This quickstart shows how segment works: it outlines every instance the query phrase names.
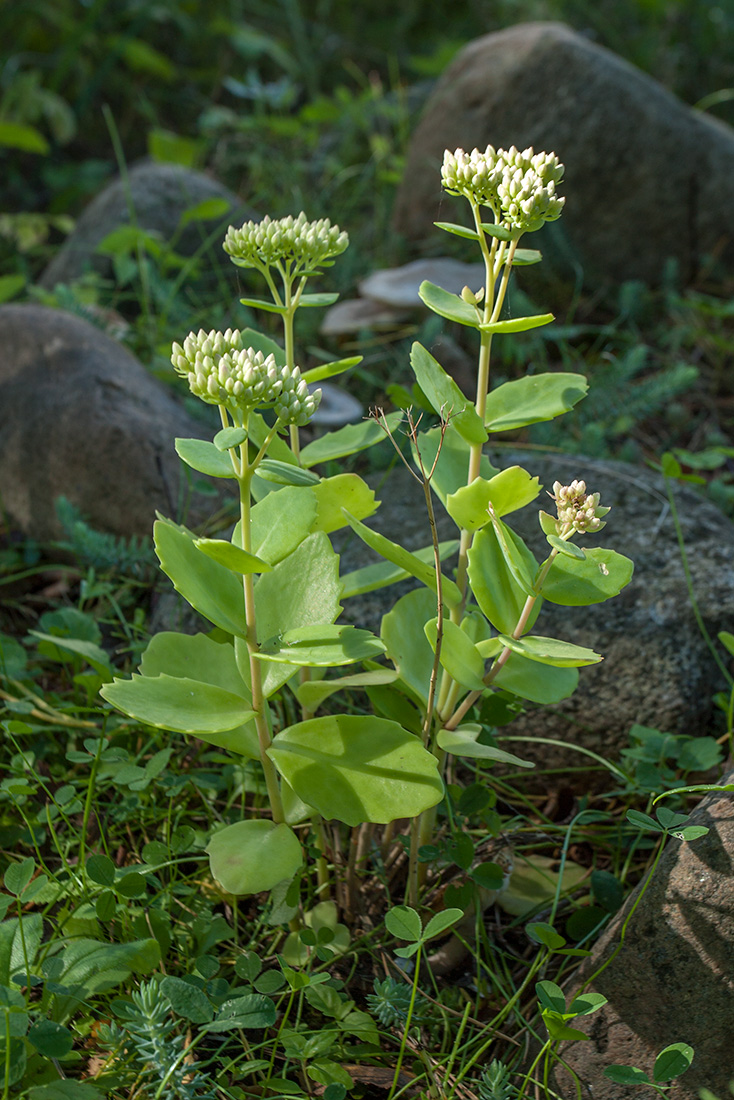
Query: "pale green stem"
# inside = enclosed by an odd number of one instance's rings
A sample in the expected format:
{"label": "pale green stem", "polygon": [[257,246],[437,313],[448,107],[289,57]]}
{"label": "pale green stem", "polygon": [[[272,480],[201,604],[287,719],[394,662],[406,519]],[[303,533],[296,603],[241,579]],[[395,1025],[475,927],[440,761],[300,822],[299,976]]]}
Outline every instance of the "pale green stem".
{"label": "pale green stem", "polygon": [[[267,703],[263,695],[261,662],[255,656],[258,650],[253,574],[244,574],[243,581],[246,628],[246,642],[248,651],[251,685],[252,708],[254,712],[261,759],[273,821],[277,823],[283,822],[284,816],[277,772],[266,752],[272,743],[266,713]],[[251,554],[251,510],[250,487],[255,464],[248,464],[247,440],[240,449],[240,475],[238,479],[240,494],[241,535],[242,549]]]}

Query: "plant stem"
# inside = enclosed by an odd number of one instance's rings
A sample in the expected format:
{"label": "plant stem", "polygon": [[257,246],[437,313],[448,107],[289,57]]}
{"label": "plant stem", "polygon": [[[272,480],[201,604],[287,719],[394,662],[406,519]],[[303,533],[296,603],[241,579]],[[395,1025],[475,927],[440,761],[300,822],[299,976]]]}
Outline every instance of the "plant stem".
{"label": "plant stem", "polygon": [[[273,821],[279,823],[285,821],[276,768],[266,753],[272,742],[265,709],[268,704],[263,694],[261,664],[255,655],[258,649],[253,574],[244,574],[243,581],[246,628],[246,642],[248,651],[251,683],[252,709],[254,713],[260,751],[260,758],[263,769]],[[251,512],[250,487],[255,464],[249,466],[247,456],[247,440],[240,448],[240,465],[241,473],[238,479],[240,494],[241,534],[242,549],[251,554]]]}

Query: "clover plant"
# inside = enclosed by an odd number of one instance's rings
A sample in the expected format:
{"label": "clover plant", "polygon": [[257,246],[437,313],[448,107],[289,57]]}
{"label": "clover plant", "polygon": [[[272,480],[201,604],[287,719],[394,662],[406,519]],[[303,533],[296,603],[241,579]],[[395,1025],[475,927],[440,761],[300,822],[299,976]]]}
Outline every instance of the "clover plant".
{"label": "clover plant", "polygon": [[[586,378],[573,372],[532,375],[490,389],[489,373],[492,338],[547,324],[553,315],[501,319],[511,269],[541,260],[538,252],[517,247],[521,238],[560,216],[565,201],[556,193],[564,171],[555,154],[488,148],[484,151],[446,153],[441,173],[445,190],[470,202],[474,228],[439,222],[441,229],[476,242],[485,266],[484,286],[456,295],[426,281],[419,290],[424,303],[441,316],[477,332],[479,339],[476,400],[468,400],[436,359],[416,342],[410,360],[417,383],[436,414],[436,426],[411,431],[413,460],[432,512],[431,489],[457,526],[457,540],[413,553],[364,524],[379,504],[365,481],[353,472],[320,477],[315,468],[371,446],[398,428],[401,412],[330,432],[301,447],[300,432],[320,404],[315,383],[351,368],[358,360],[341,360],[301,372],[295,360],[294,319],[298,310],[331,304],[335,295],[305,293],[309,278],[320,274],[348,247],[347,235],[327,220],[308,222],[305,215],[229,228],[224,245],[234,264],[259,271],[272,297],[242,301],[282,317],[283,346],[250,329],[191,333],[173,347],[172,366],[201,400],[218,407],[222,425],[213,440],[177,439],[176,452],[195,471],[234,482],[241,514],[230,539],[205,539],[164,517],[155,522],[154,541],[161,568],[181,595],[212,625],[194,636],[164,631],[151,639],[136,674],[103,687],[105,700],[139,721],[196,738],[261,763],[270,808],[216,831],[208,847],[214,877],[231,894],[256,894],[294,877],[303,863],[301,825],[308,822],[323,853],[323,821],[357,825],[412,819],[411,900],[419,890],[417,850],[432,834],[448,756],[533,766],[494,746],[478,720],[475,705],[498,690],[536,704],[555,704],[575,691],[580,668],[602,658],[584,647],[534,631],[544,601],[567,606],[592,605],[616,595],[632,576],[632,562],[611,550],[585,545],[604,525],[605,509],[581,479],[552,486],[553,514],[540,508],[538,520],[549,550],[540,562],[506,522],[511,513],[539,499],[539,479],[518,465],[498,470],[483,451],[494,434],[554,418],[572,408],[587,392]],[[339,623],[342,601],[409,576],[419,584],[383,617],[380,635]],[[348,526],[385,561],[342,577],[329,535]],[[295,694],[302,719],[280,729],[272,702],[284,692]],[[333,700],[344,689],[370,692],[362,713],[342,712]],[[458,549],[458,562],[451,576],[440,563]]]}

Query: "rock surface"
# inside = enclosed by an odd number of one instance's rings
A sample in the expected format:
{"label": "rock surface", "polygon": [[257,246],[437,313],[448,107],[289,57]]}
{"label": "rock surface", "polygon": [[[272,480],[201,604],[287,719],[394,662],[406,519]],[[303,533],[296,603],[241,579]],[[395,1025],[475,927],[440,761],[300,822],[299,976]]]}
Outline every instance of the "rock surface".
{"label": "rock surface", "polygon": [[[229,219],[239,223],[254,217],[234,194],[214,179],[178,165],[143,161],[133,166],[128,173],[129,195],[137,225],[167,243],[174,239],[175,252],[186,257],[192,256],[219,225],[223,225],[222,240]],[[95,254],[98,245],[114,229],[131,223],[127,187],[120,177],[109,184],[88,206],[81,215],[73,232],[47,267],[39,281],[43,287],[51,289],[58,283],[68,283],[79,277],[90,266],[101,275],[109,276],[112,270],[111,258]],[[224,211],[213,218],[190,222],[177,237],[182,215],[196,205],[209,199],[220,199],[228,204]],[[210,247],[213,256],[230,266],[221,249],[221,239],[217,238]]]}
{"label": "rock surface", "polygon": [[[591,1041],[564,1044],[561,1053],[585,1085],[582,1094],[600,1100],[629,1100],[640,1095],[639,1087],[624,1087],[603,1077],[603,1068],[614,1063],[637,1066],[651,1077],[656,1053],[674,1042],[687,1042],[696,1052],[692,1067],[674,1083],[668,1094],[671,1100],[698,1100],[700,1088],[706,1087],[723,1100],[734,1077],[734,1057],[731,1040],[734,1021],[734,802],[731,793],[709,795],[692,814],[691,822],[710,828],[709,834],[687,844],[671,838],[651,882],[630,921],[621,952],[589,988],[604,995],[609,1003],[591,1016],[578,1017],[572,1024],[589,1034]],[[576,988],[608,959],[619,941],[621,927],[639,896],[639,887],[609,926],[579,973]],[[563,1073],[561,1095],[575,1094],[569,1077]],[[724,779],[731,784],[734,772]]]}
{"label": "rock surface", "polygon": [[168,391],[149,374],[133,355],[90,323],[60,311],[29,304],[0,306],[0,493],[6,514],[24,534],[43,540],[60,534],[54,508],[55,498],[63,493],[95,528],[126,536],[151,534],[156,508],[175,518],[179,509],[180,462],[172,446],[175,436],[206,437],[205,426],[189,417]]}
{"label": "rock surface", "polygon": [[[651,471],[615,462],[533,452],[504,452],[491,456],[496,466],[523,465],[549,489],[556,479],[566,484],[576,478],[584,478],[590,491],[601,491],[601,503],[613,506],[602,534],[587,539],[588,545],[610,546],[635,562],[633,579],[617,598],[590,607],[570,608],[545,603],[537,625],[537,633],[568,640],[603,654],[603,663],[581,669],[578,689],[571,698],[554,707],[528,709],[505,730],[515,736],[549,738],[563,743],[559,746],[519,743],[506,747],[549,768],[577,768],[576,789],[610,785],[606,771],[572,746],[581,746],[614,762],[628,742],[629,729],[634,723],[677,734],[711,735],[714,710],[712,695],[721,688],[720,675],[695,622],[663,480]],[[689,487],[675,490],[696,598],[706,628],[713,638],[734,621],[734,526],[717,509]],[[431,539],[421,489],[401,466],[376,491],[383,504],[369,524],[413,550],[428,543]],[[392,606],[397,596],[415,585],[407,583],[346,601],[346,618],[378,632],[381,614]],[[548,551],[536,520],[543,499],[508,517],[508,522],[530,545],[540,561]],[[362,544],[351,538],[343,549],[343,573],[372,560]],[[439,539],[455,538],[456,527],[436,505]]]}
{"label": "rock surface", "polygon": [[426,309],[419,295],[419,289],[422,282],[427,280],[454,294],[460,294],[466,284],[475,291],[484,286],[485,276],[484,265],[464,263],[447,257],[436,257],[431,259],[417,260],[397,268],[375,271],[359,283],[359,290],[362,296],[393,308]]}
{"label": "rock surface", "polygon": [[[558,23],[524,23],[478,39],[462,50],[443,75],[430,98],[410,144],[404,177],[395,202],[395,230],[415,241],[437,241],[434,220],[463,221],[468,213],[468,203],[447,196],[440,187],[440,169],[444,148],[527,147],[555,151],[567,167],[561,191],[568,198],[561,220],[524,239],[570,270],[575,263],[588,281],[639,279],[655,284],[662,278],[666,260],[675,259],[682,282],[693,279],[704,257],[720,249],[719,260],[730,265],[734,262],[734,131],[723,123],[688,108],[661,85],[609,51]],[[527,271],[544,277],[545,264]]]}

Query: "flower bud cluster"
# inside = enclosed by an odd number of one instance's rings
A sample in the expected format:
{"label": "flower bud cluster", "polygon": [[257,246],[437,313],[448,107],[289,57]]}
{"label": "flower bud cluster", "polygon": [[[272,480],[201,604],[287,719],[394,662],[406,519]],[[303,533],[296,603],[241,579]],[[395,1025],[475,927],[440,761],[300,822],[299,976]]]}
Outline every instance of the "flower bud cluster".
{"label": "flower bud cluster", "polygon": [[575,479],[570,485],[564,486],[558,481],[554,482],[552,495],[557,507],[559,531],[567,532],[571,530],[579,533],[599,531],[605,525],[602,521],[602,517],[609,513],[610,508],[600,506],[600,493],[587,494],[585,481]]}
{"label": "flower bud cluster", "polygon": [[215,331],[190,333],[182,345],[173,343],[171,361],[177,373],[186,378],[193,394],[208,403],[222,405],[247,412],[257,407],[274,407],[278,418],[285,423],[302,425],[308,422],[320,403],[321,390],[310,393],[298,367],[279,367],[273,355],[266,356],[252,348],[244,348],[240,331],[228,329],[225,333]]}
{"label": "flower bud cluster", "polygon": [[262,268],[281,261],[294,263],[298,269],[309,270],[345,251],[349,243],[348,234],[326,219],[311,222],[307,221],[305,213],[301,212],[295,220],[292,216],[273,221],[267,215],[259,222],[250,221],[237,228],[229,226],[223,246],[225,251],[237,266]]}
{"label": "flower bud cluster", "polygon": [[321,389],[310,392],[306,382],[301,376],[299,368],[295,367],[288,377],[284,375],[281,389],[275,401],[274,407],[277,417],[285,423],[303,426],[308,423],[318,408],[321,400],[322,393]]}
{"label": "flower bud cluster", "polygon": [[490,206],[506,228],[525,232],[537,230],[547,221],[556,220],[561,214],[565,200],[556,194],[556,188],[563,178],[564,168],[554,153],[534,152],[532,146],[520,152],[513,146],[508,150],[496,149],[489,144],[483,153],[476,149],[468,154],[459,148],[453,153],[446,149],[442,170],[442,184],[449,193],[462,195],[482,205]]}

